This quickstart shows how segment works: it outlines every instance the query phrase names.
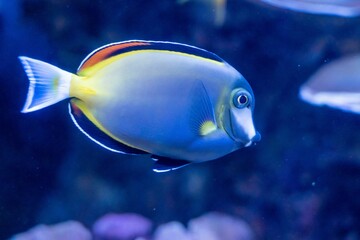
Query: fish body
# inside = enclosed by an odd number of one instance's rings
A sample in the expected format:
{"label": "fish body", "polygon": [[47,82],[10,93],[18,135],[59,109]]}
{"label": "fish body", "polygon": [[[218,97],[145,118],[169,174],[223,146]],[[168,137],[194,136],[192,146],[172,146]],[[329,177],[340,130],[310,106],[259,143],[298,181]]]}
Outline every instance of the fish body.
{"label": "fish body", "polygon": [[301,86],[299,93],[301,99],[311,104],[319,106],[327,106],[345,111],[356,113],[360,114],[360,73],[359,69],[360,63],[360,55],[354,55],[339,59],[327,64],[314,73],[305,84]]}
{"label": "fish body", "polygon": [[[216,55],[198,48],[178,43],[146,41],[129,41],[106,45],[92,52],[81,64],[76,75],[69,73],[43,62],[20,56],[31,83],[27,100],[23,112],[33,111],[65,99],[70,98],[70,113],[76,125],[91,139],[112,151],[133,154],[152,154],[153,158],[171,167],[162,169],[167,170],[192,162],[198,162],[216,159],[260,139],[254,127],[252,117],[255,102],[253,93],[248,83],[240,73]],[[57,79],[55,86],[52,82],[54,94],[42,97],[36,94],[36,89],[45,77],[41,75],[50,75],[52,79]],[[242,96],[243,105],[236,107],[233,102],[239,101]],[[52,68],[56,72],[50,74]]]}

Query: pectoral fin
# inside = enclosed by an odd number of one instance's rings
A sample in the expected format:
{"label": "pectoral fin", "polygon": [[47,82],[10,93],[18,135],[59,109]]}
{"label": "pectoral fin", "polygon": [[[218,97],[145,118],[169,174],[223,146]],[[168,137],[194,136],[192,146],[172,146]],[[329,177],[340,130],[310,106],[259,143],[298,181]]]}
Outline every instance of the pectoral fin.
{"label": "pectoral fin", "polygon": [[199,136],[205,136],[217,129],[217,126],[214,111],[213,105],[204,85],[200,80],[194,86],[192,94],[192,102],[189,119],[191,128],[195,135]]}

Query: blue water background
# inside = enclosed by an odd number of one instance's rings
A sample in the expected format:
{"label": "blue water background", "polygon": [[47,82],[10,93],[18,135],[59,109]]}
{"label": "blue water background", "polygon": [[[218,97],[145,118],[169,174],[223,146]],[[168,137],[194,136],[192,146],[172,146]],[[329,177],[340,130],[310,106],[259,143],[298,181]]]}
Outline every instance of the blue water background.
{"label": "blue water background", "polygon": [[[326,108],[313,107],[298,99],[298,88],[323,64],[346,55],[360,52],[360,19],[310,15],[255,4],[251,1],[227,0],[226,21],[220,26],[214,25],[214,10],[200,1],[179,2],[164,0],[153,1],[141,0],[128,1],[42,0],[1,0],[0,5],[0,89],[1,93],[0,110],[0,240],[40,223],[51,224],[74,218],[89,227],[101,216],[109,212],[134,212],[144,215],[157,224],[175,220],[184,222],[210,211],[220,211],[242,218],[250,224],[258,239],[344,239],[350,236],[360,239],[360,138],[358,133],[360,116]],[[158,174],[151,171],[152,163],[149,158],[114,154],[94,144],[75,128],[68,115],[66,102],[29,114],[20,114],[26,96],[28,81],[16,56],[23,55],[49,62],[74,73],[82,59],[95,48],[108,43],[132,39],[161,40],[180,42],[200,47],[216,53],[241,72],[250,83],[256,95],[255,124],[263,139],[255,146],[238,151],[216,161],[192,165],[170,173]]]}

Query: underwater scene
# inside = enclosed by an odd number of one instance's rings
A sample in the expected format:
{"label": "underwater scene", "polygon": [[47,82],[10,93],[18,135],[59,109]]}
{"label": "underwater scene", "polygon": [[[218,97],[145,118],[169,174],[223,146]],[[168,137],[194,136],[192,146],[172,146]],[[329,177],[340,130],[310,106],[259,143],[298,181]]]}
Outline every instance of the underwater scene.
{"label": "underwater scene", "polygon": [[354,0],[131,0],[0,0],[1,115],[0,201],[0,239],[23,240],[176,240],[337,239],[360,240],[360,140],[358,130],[360,123],[360,0]]}

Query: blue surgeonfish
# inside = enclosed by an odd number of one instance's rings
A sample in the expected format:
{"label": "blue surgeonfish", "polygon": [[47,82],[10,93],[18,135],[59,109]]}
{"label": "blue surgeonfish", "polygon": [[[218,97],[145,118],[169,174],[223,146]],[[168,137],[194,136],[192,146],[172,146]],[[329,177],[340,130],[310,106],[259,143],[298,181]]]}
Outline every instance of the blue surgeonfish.
{"label": "blue surgeonfish", "polygon": [[219,158],[242,147],[246,147],[260,140],[260,135],[256,130],[253,123],[253,115],[255,100],[251,87],[240,73],[215,54],[199,48],[179,43],[135,40],[109,44],[95,50],[84,59],[75,74],[63,70],[47,63],[26,57],[19,57],[30,81],[29,89],[25,105],[22,112],[26,113],[41,109],[65,99],[69,99],[69,112],[76,126],[90,139],[111,151],[129,154],[150,154],[155,161],[154,171],[166,171],[175,169],[193,162],[201,162]]}
{"label": "blue surgeonfish", "polygon": [[311,104],[320,106],[323,105],[350,112],[360,114],[360,55],[351,55],[353,56],[344,57],[327,64],[314,73],[306,83],[301,86],[299,93],[301,99]]}

